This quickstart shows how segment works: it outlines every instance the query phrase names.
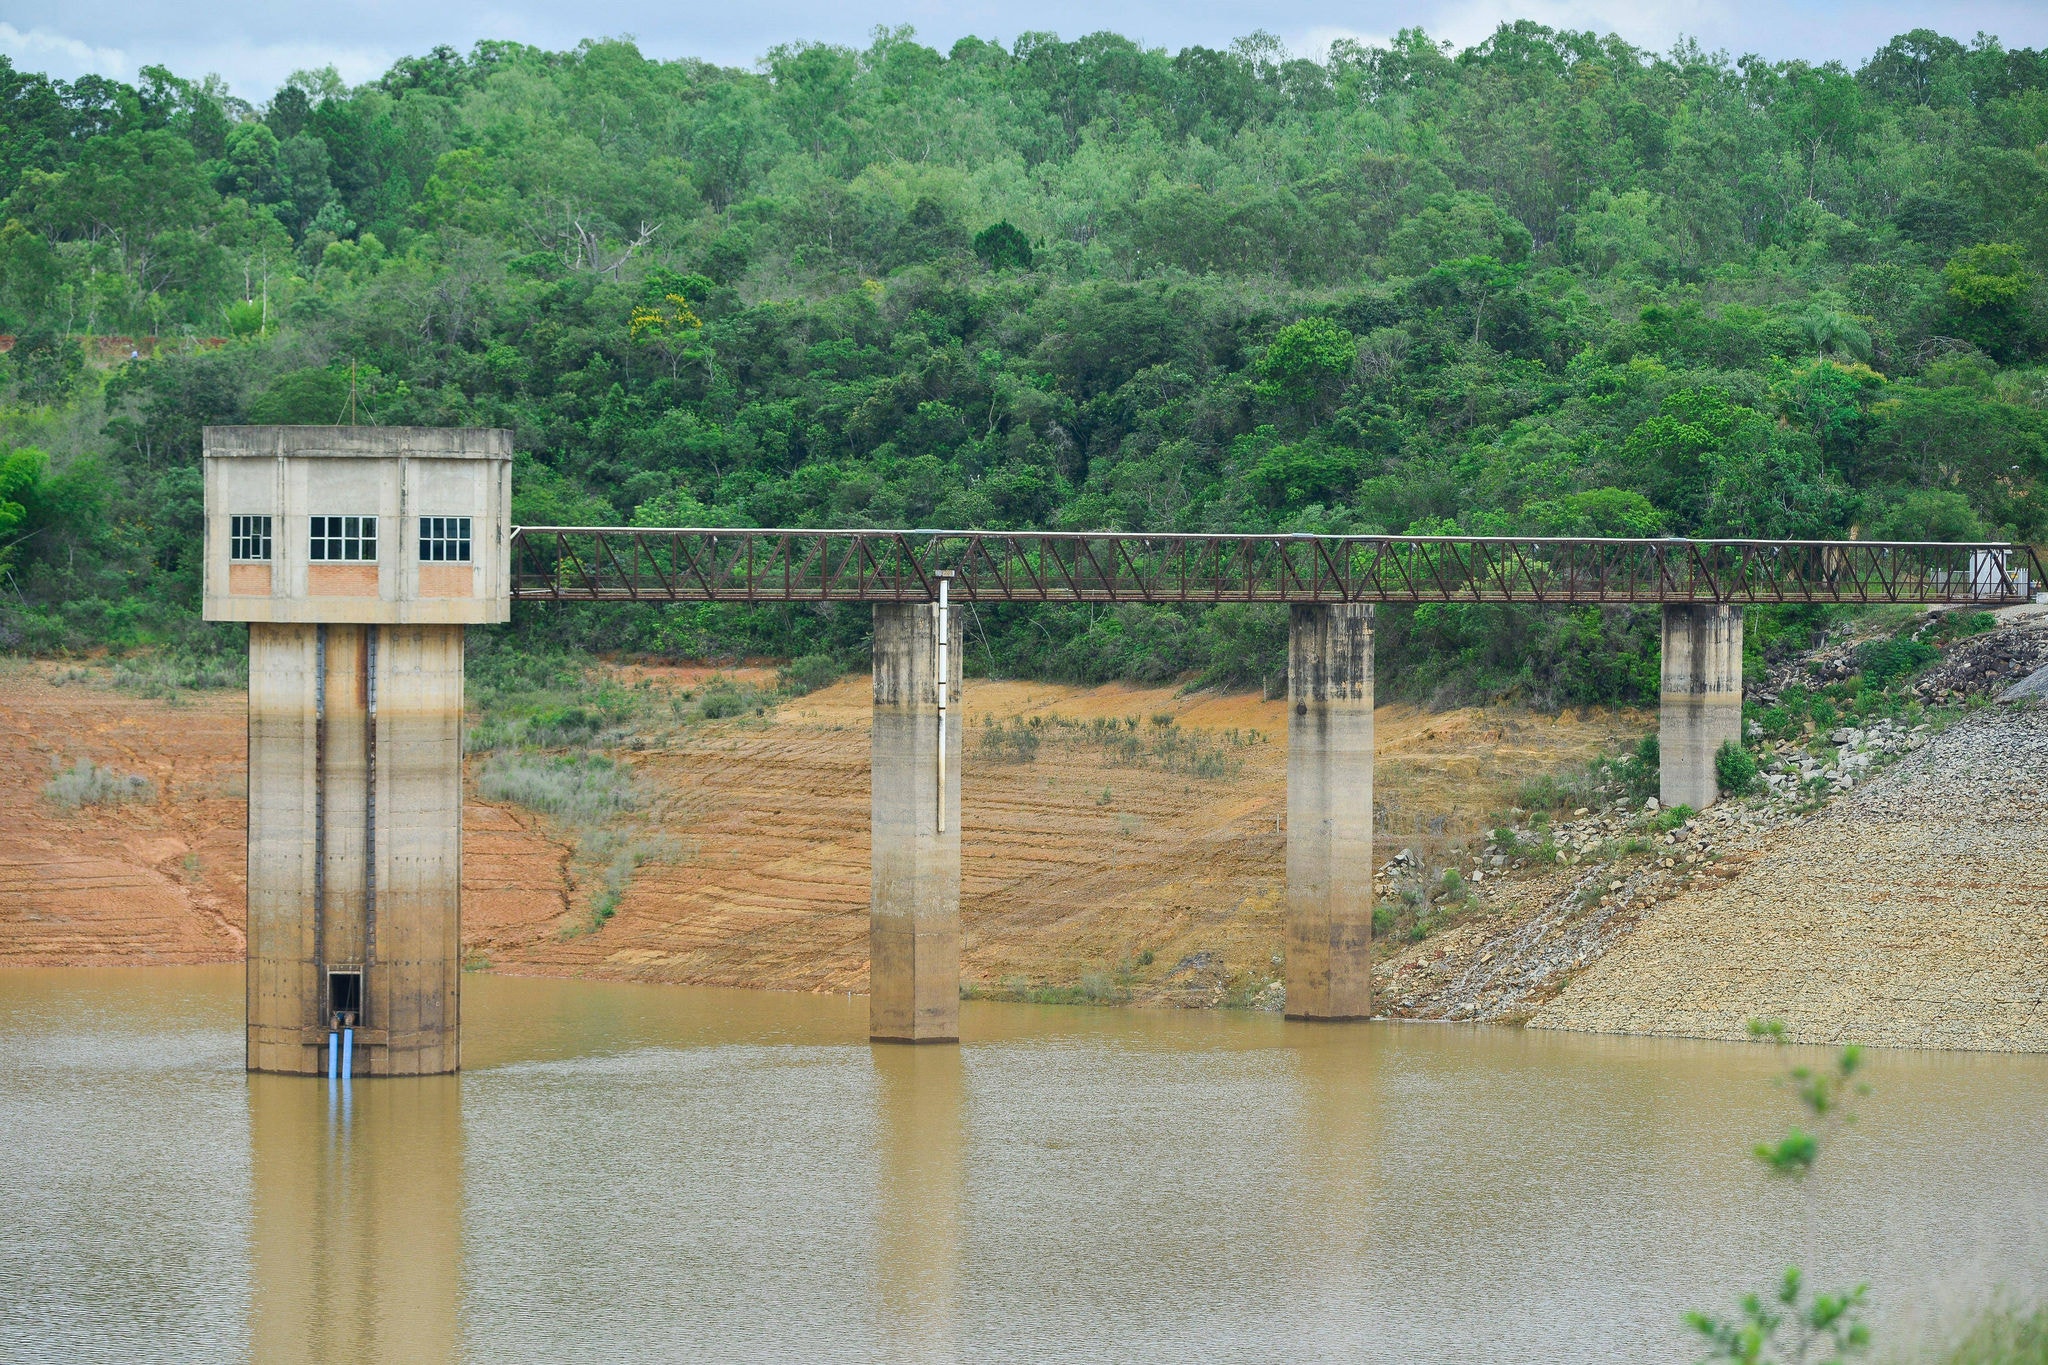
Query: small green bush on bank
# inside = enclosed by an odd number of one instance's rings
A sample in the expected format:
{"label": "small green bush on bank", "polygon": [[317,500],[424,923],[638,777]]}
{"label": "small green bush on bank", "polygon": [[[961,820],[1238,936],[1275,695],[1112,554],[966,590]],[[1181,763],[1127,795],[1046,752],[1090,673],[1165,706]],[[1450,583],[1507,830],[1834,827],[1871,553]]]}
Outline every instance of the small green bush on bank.
{"label": "small green bush on bank", "polygon": [[1859,647],[1856,657],[1865,686],[1881,689],[1898,680],[1911,676],[1940,658],[1941,651],[1933,645],[1919,639],[1901,636],[1867,643]]}
{"label": "small green bush on bank", "polygon": [[793,660],[778,671],[778,683],[784,693],[791,696],[803,696],[836,682],[846,671],[835,656],[823,654],[810,654]]}
{"label": "small green bush on bank", "polygon": [[67,768],[53,762],[54,774],[43,788],[44,797],[62,810],[73,811],[88,805],[109,805],[154,800],[155,788],[148,779],[100,766],[85,758],[80,758]]}
{"label": "small green bush on bank", "polygon": [[1135,715],[1123,718],[1097,717],[1085,722],[1058,715],[1013,716],[1005,723],[985,714],[979,726],[979,751],[992,761],[1004,763],[1033,763],[1045,743],[1089,745],[1098,749],[1103,763],[1123,767],[1150,767],[1195,779],[1222,780],[1234,777],[1244,768],[1236,750],[1267,741],[1261,732],[1233,729],[1220,732],[1183,729],[1171,714],[1160,713],[1143,726]]}
{"label": "small green bush on bank", "polygon": [[494,755],[479,773],[479,788],[488,799],[513,802],[575,824],[595,824],[615,814],[634,808],[639,803],[630,773],[610,758],[599,754],[555,755],[509,752]]}
{"label": "small green bush on bank", "polygon": [[1715,769],[1718,787],[1725,794],[1733,796],[1746,795],[1756,787],[1758,778],[1758,766],[1755,759],[1745,747],[1736,740],[1724,741],[1715,755]]}

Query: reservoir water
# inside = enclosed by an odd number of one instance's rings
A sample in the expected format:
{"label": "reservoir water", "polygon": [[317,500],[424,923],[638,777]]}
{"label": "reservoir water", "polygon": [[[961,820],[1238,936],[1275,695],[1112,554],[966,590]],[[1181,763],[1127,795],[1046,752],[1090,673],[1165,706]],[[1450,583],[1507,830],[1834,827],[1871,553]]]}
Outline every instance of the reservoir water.
{"label": "reservoir water", "polygon": [[1724,1310],[1794,1260],[1827,1286],[1868,1280],[1881,1340],[1906,1341],[1998,1287],[2038,1295],[2048,1279],[2048,1057],[1873,1052],[1856,1124],[1831,1140],[1809,1186],[1773,1182],[1747,1152],[1796,1117],[1793,1097],[1771,1077],[1820,1051],[1426,1026],[1313,1026],[1253,1015],[966,1004],[961,1048],[870,1047],[864,999],[470,976],[464,983],[464,1073],[350,1084],[243,1073],[240,969],[0,971],[0,1358],[11,1360],[1052,1360],[1664,1361],[1697,1357],[1679,1321],[1685,1308]]}

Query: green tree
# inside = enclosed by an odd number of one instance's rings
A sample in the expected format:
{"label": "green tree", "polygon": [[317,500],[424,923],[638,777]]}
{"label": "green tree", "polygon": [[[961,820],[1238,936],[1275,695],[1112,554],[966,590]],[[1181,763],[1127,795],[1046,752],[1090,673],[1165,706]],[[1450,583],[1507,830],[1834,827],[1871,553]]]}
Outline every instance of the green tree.
{"label": "green tree", "polygon": [[80,460],[60,473],[52,473],[50,457],[38,447],[19,447],[0,456],[0,570],[31,558],[56,559],[60,538],[78,538],[105,533],[103,514],[109,492],[108,481],[96,461]]}
{"label": "green tree", "polygon": [[1855,78],[1835,62],[1816,67],[1796,60],[1786,65],[1774,84],[1772,115],[1788,140],[1796,147],[1805,167],[1805,199],[1814,199],[1823,155],[1850,156],[1868,123],[1860,88]]}
{"label": "green tree", "polygon": [[1492,198],[1474,191],[1461,192],[1432,195],[1390,235],[1386,254],[1390,268],[1401,274],[1420,275],[1441,262],[1483,257],[1511,265],[1527,260],[1534,240],[1526,227],[1502,211]]}
{"label": "green tree", "polygon": [[1895,386],[1873,411],[1877,422],[1851,475],[1871,485],[1947,490],[1967,498],[1982,520],[1992,525],[2011,525],[2030,537],[2048,528],[2048,508],[2041,507],[2043,492],[2048,490],[2048,415],[2031,407],[2005,402],[1961,384],[1937,387]]}
{"label": "green tree", "polygon": [[973,240],[974,253],[988,269],[995,270],[1010,268],[1028,270],[1032,268],[1034,258],[1031,246],[1024,233],[1006,220],[1002,220],[988,226],[976,234]]}
{"label": "green tree", "polygon": [[1820,356],[1867,363],[1872,358],[1873,344],[1870,332],[1861,320],[1835,309],[1816,307],[1808,310],[1799,321],[1799,326]]}
{"label": "green tree", "polygon": [[228,130],[221,156],[208,167],[215,189],[223,195],[237,195],[255,202],[268,202],[277,197],[279,173],[278,168],[279,139],[271,127],[263,123],[245,123]]}
{"label": "green tree", "polygon": [[58,405],[67,402],[83,387],[86,370],[82,344],[77,339],[57,334],[46,326],[40,326],[17,337],[10,359],[17,379],[17,391],[20,398],[32,405]]}
{"label": "green tree", "polygon": [[1357,340],[1349,331],[1322,317],[1309,317],[1280,329],[1255,366],[1262,380],[1260,392],[1273,401],[1302,410],[1315,410],[1331,401],[1345,386],[1357,357]]}
{"label": "green tree", "polygon": [[0,567],[5,567],[13,541],[20,535],[29,515],[29,507],[37,500],[36,491],[47,469],[48,456],[35,448],[19,448],[0,458]]}
{"label": "green tree", "polygon": [[1865,500],[1869,539],[1899,541],[1975,542],[1987,539],[1982,522],[1967,497],[1951,489],[1914,489],[1898,492],[1879,490]]}
{"label": "green tree", "polygon": [[151,247],[165,232],[197,226],[212,207],[212,197],[190,143],[160,129],[89,141],[76,163],[63,172],[29,172],[10,203],[9,212],[62,239],[112,240],[124,259],[136,261],[135,270],[143,271]]}
{"label": "green tree", "polygon": [[1881,97],[1924,105],[1935,102],[1944,77],[1962,62],[1968,52],[1962,43],[1923,27],[1895,37],[1876,53],[1858,74],[1860,82]]}
{"label": "green tree", "polygon": [[1773,390],[1780,412],[1811,434],[1825,459],[1842,466],[1854,466],[1862,461],[1862,450],[1879,420],[1875,409],[1885,398],[1888,386],[1884,378],[1862,363],[1825,360],[1787,372]]}
{"label": "green tree", "polygon": [[1532,534],[1577,537],[1649,538],[1661,534],[1665,517],[1650,500],[1635,490],[1605,487],[1527,503],[1521,508],[1520,519]]}
{"label": "green tree", "polygon": [[[299,370],[279,376],[248,402],[247,417],[251,423],[290,425],[335,425],[346,421],[352,380],[347,371],[324,367]],[[371,376],[357,375],[355,381],[359,404],[371,387]]]}
{"label": "green tree", "polygon": [[1472,309],[1473,327],[1471,340],[1476,345],[1480,340],[1489,305],[1497,302],[1520,282],[1524,272],[1522,265],[1504,265],[1491,255],[1476,255],[1448,261],[1433,267],[1424,281],[1425,290],[1433,288],[1438,297],[1460,297]]}
{"label": "green tree", "polygon": [[0,224],[0,323],[18,331],[47,319],[54,310],[64,274],[63,263],[47,239],[14,218]]}
{"label": "green tree", "polygon": [[1298,443],[1272,443],[1249,440],[1240,444],[1245,452],[1263,445],[1248,471],[1247,478],[1263,504],[1276,509],[1293,509],[1312,503],[1327,503],[1341,498],[1355,486],[1362,464],[1356,452],[1334,447],[1314,437]]}
{"label": "green tree", "polygon": [[1714,484],[1715,459],[1737,449],[1754,453],[1768,447],[1772,441],[1768,421],[1753,409],[1731,401],[1728,392],[1712,386],[1674,391],[1663,399],[1656,414],[1639,423],[1626,437],[1620,453],[1622,468],[1655,505],[1668,510],[1681,533],[1688,533],[1703,523]]}
{"label": "green tree", "polygon": [[1967,248],[1949,260],[1942,272],[1959,333],[2002,361],[2029,353],[2037,338],[2035,303],[2038,281],[2021,248],[2009,243],[1986,243]]}

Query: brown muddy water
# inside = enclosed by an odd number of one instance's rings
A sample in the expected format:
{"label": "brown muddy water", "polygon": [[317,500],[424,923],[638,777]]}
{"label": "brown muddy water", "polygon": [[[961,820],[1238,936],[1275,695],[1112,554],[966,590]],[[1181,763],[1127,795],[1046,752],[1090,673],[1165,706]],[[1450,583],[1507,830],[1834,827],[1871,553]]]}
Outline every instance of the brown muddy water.
{"label": "brown muddy water", "polygon": [[2048,1057],[1874,1053],[1856,1127],[1831,1143],[1810,1187],[1773,1184],[1746,1152],[1792,1117],[1792,1097],[1770,1081],[1795,1055],[1762,1047],[1409,1025],[1308,1026],[1255,1015],[965,1005],[962,1048],[869,1047],[864,999],[487,977],[465,980],[466,1071],[458,1077],[352,1083],[244,1074],[237,969],[0,971],[0,1358],[11,1360],[1061,1360],[1662,1361],[1696,1357],[1679,1324],[1687,1307],[1721,1309],[1795,1259],[1826,1284],[1869,1280],[1882,1342],[1909,1343],[1999,1286],[2039,1294],[2048,1272]]}

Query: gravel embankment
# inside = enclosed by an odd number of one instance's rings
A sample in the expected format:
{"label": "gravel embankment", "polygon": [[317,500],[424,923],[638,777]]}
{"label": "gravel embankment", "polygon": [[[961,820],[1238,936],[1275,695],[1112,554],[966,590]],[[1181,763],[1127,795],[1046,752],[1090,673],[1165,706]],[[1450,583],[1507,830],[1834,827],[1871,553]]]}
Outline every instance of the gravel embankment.
{"label": "gravel embankment", "polygon": [[1744,1038],[1751,1017],[1781,1018],[1795,1041],[2048,1052],[2048,707],[2002,707],[1967,718],[1814,816],[1781,828],[1726,883],[1696,885],[1674,899],[1646,908],[1633,928],[1528,1019],[1529,1027],[1712,1038]]}
{"label": "gravel embankment", "polygon": [[[1512,864],[1499,901],[1503,913],[1466,923],[1376,967],[1376,991],[1393,1017],[1458,1021],[1525,1021],[1560,992],[1572,976],[1634,932],[1646,912],[1659,903],[1736,877],[1788,829],[1812,816],[1812,799],[1838,799],[1887,764],[1926,745],[1931,727],[1879,720],[1866,727],[1838,727],[1820,753],[1785,741],[1760,750],[1764,791],[1754,798],[1723,802],[1667,831],[1654,801],[1638,805],[1624,801],[1542,827],[1518,827],[1510,841],[1487,844],[1490,867]],[[1560,863],[1518,882],[1514,872],[1545,839],[1555,847]],[[1404,865],[1405,853],[1382,870],[1393,882],[1418,870]]]}

